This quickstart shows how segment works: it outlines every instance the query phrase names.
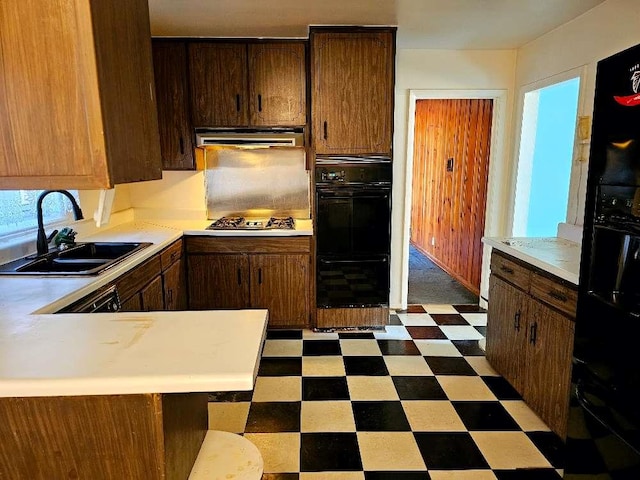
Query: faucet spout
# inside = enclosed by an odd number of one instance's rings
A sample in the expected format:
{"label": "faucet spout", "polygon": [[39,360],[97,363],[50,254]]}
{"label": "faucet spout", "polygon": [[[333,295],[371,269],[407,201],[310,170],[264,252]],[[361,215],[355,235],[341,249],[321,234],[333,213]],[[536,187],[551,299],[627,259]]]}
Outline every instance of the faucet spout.
{"label": "faucet spout", "polygon": [[84,218],[81,209],[73,196],[66,190],[47,190],[42,192],[38,198],[36,207],[37,213],[37,221],[38,223],[36,247],[38,256],[48,253],[48,241],[44,229],[43,221],[42,202],[43,200],[48,194],[56,192],[62,194],[68,198],[72,205],[75,220],[80,220]]}

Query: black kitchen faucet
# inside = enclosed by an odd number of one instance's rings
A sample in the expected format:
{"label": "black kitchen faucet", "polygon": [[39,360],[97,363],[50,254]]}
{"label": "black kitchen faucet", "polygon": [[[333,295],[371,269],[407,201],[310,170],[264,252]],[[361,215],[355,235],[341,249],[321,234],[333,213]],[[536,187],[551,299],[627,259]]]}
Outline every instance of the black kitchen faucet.
{"label": "black kitchen faucet", "polygon": [[48,194],[56,192],[62,194],[68,198],[72,204],[75,220],[80,220],[84,218],[81,210],[78,204],[72,194],[66,190],[46,190],[41,193],[37,201],[37,220],[38,224],[37,237],[37,255],[39,256],[48,253],[48,244],[50,240],[47,237],[45,233],[43,224],[42,201]]}

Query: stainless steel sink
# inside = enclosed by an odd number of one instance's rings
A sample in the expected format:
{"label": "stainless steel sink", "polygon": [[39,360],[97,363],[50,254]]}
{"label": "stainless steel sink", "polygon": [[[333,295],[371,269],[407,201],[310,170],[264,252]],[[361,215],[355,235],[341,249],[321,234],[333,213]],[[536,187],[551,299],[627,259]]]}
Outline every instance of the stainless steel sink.
{"label": "stainless steel sink", "polygon": [[95,275],[115,265],[129,256],[147,247],[152,243],[115,242],[90,242],[86,243],[78,243],[65,249],[52,251],[39,257],[30,256],[0,266],[0,274],[21,275],[56,275],[60,276],[75,275]]}

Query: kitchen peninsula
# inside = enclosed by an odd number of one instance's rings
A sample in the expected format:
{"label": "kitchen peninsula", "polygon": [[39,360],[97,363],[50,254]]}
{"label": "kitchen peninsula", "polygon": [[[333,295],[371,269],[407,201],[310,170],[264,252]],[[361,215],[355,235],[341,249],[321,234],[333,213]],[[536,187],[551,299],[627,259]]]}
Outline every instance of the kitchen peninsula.
{"label": "kitchen peninsula", "polygon": [[[0,365],[0,478],[96,478],[108,472],[111,478],[187,478],[207,431],[207,392],[249,390],[253,388],[267,325],[267,310],[121,312],[94,314],[53,314],[92,292],[105,286],[166,250],[187,232],[199,235],[216,235],[206,229],[207,220],[190,222],[127,221],[81,239],[97,241],[151,241],[151,245],[98,276],[80,277],[0,276],[0,350],[2,354]],[[311,229],[303,224],[296,234],[309,236]]]}

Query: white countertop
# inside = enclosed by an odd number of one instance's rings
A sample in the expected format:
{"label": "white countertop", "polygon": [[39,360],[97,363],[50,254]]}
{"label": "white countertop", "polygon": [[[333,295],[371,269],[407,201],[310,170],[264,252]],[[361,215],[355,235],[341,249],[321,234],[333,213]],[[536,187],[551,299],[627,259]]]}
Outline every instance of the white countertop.
{"label": "white countertop", "polygon": [[124,223],[89,236],[81,237],[77,241],[107,241],[152,242],[149,246],[99,275],[82,277],[24,276],[0,275],[0,396],[38,396],[252,390],[267,325],[267,310],[260,310],[79,314],[51,314],[109,283],[185,235],[242,236],[282,236],[313,235],[311,220],[297,221],[295,230],[205,231],[211,220],[148,220]]}
{"label": "white countertop", "polygon": [[557,237],[543,238],[513,238],[485,237],[481,240],[486,244],[501,251],[570,282],[576,286],[579,282],[579,274],[581,246],[577,243]]}
{"label": "white countertop", "polygon": [[231,311],[213,311],[42,315],[28,315],[18,319],[4,318],[0,320],[0,350],[2,354],[0,365],[0,397],[79,395],[192,392],[252,390],[267,324],[267,310],[235,310]]}

